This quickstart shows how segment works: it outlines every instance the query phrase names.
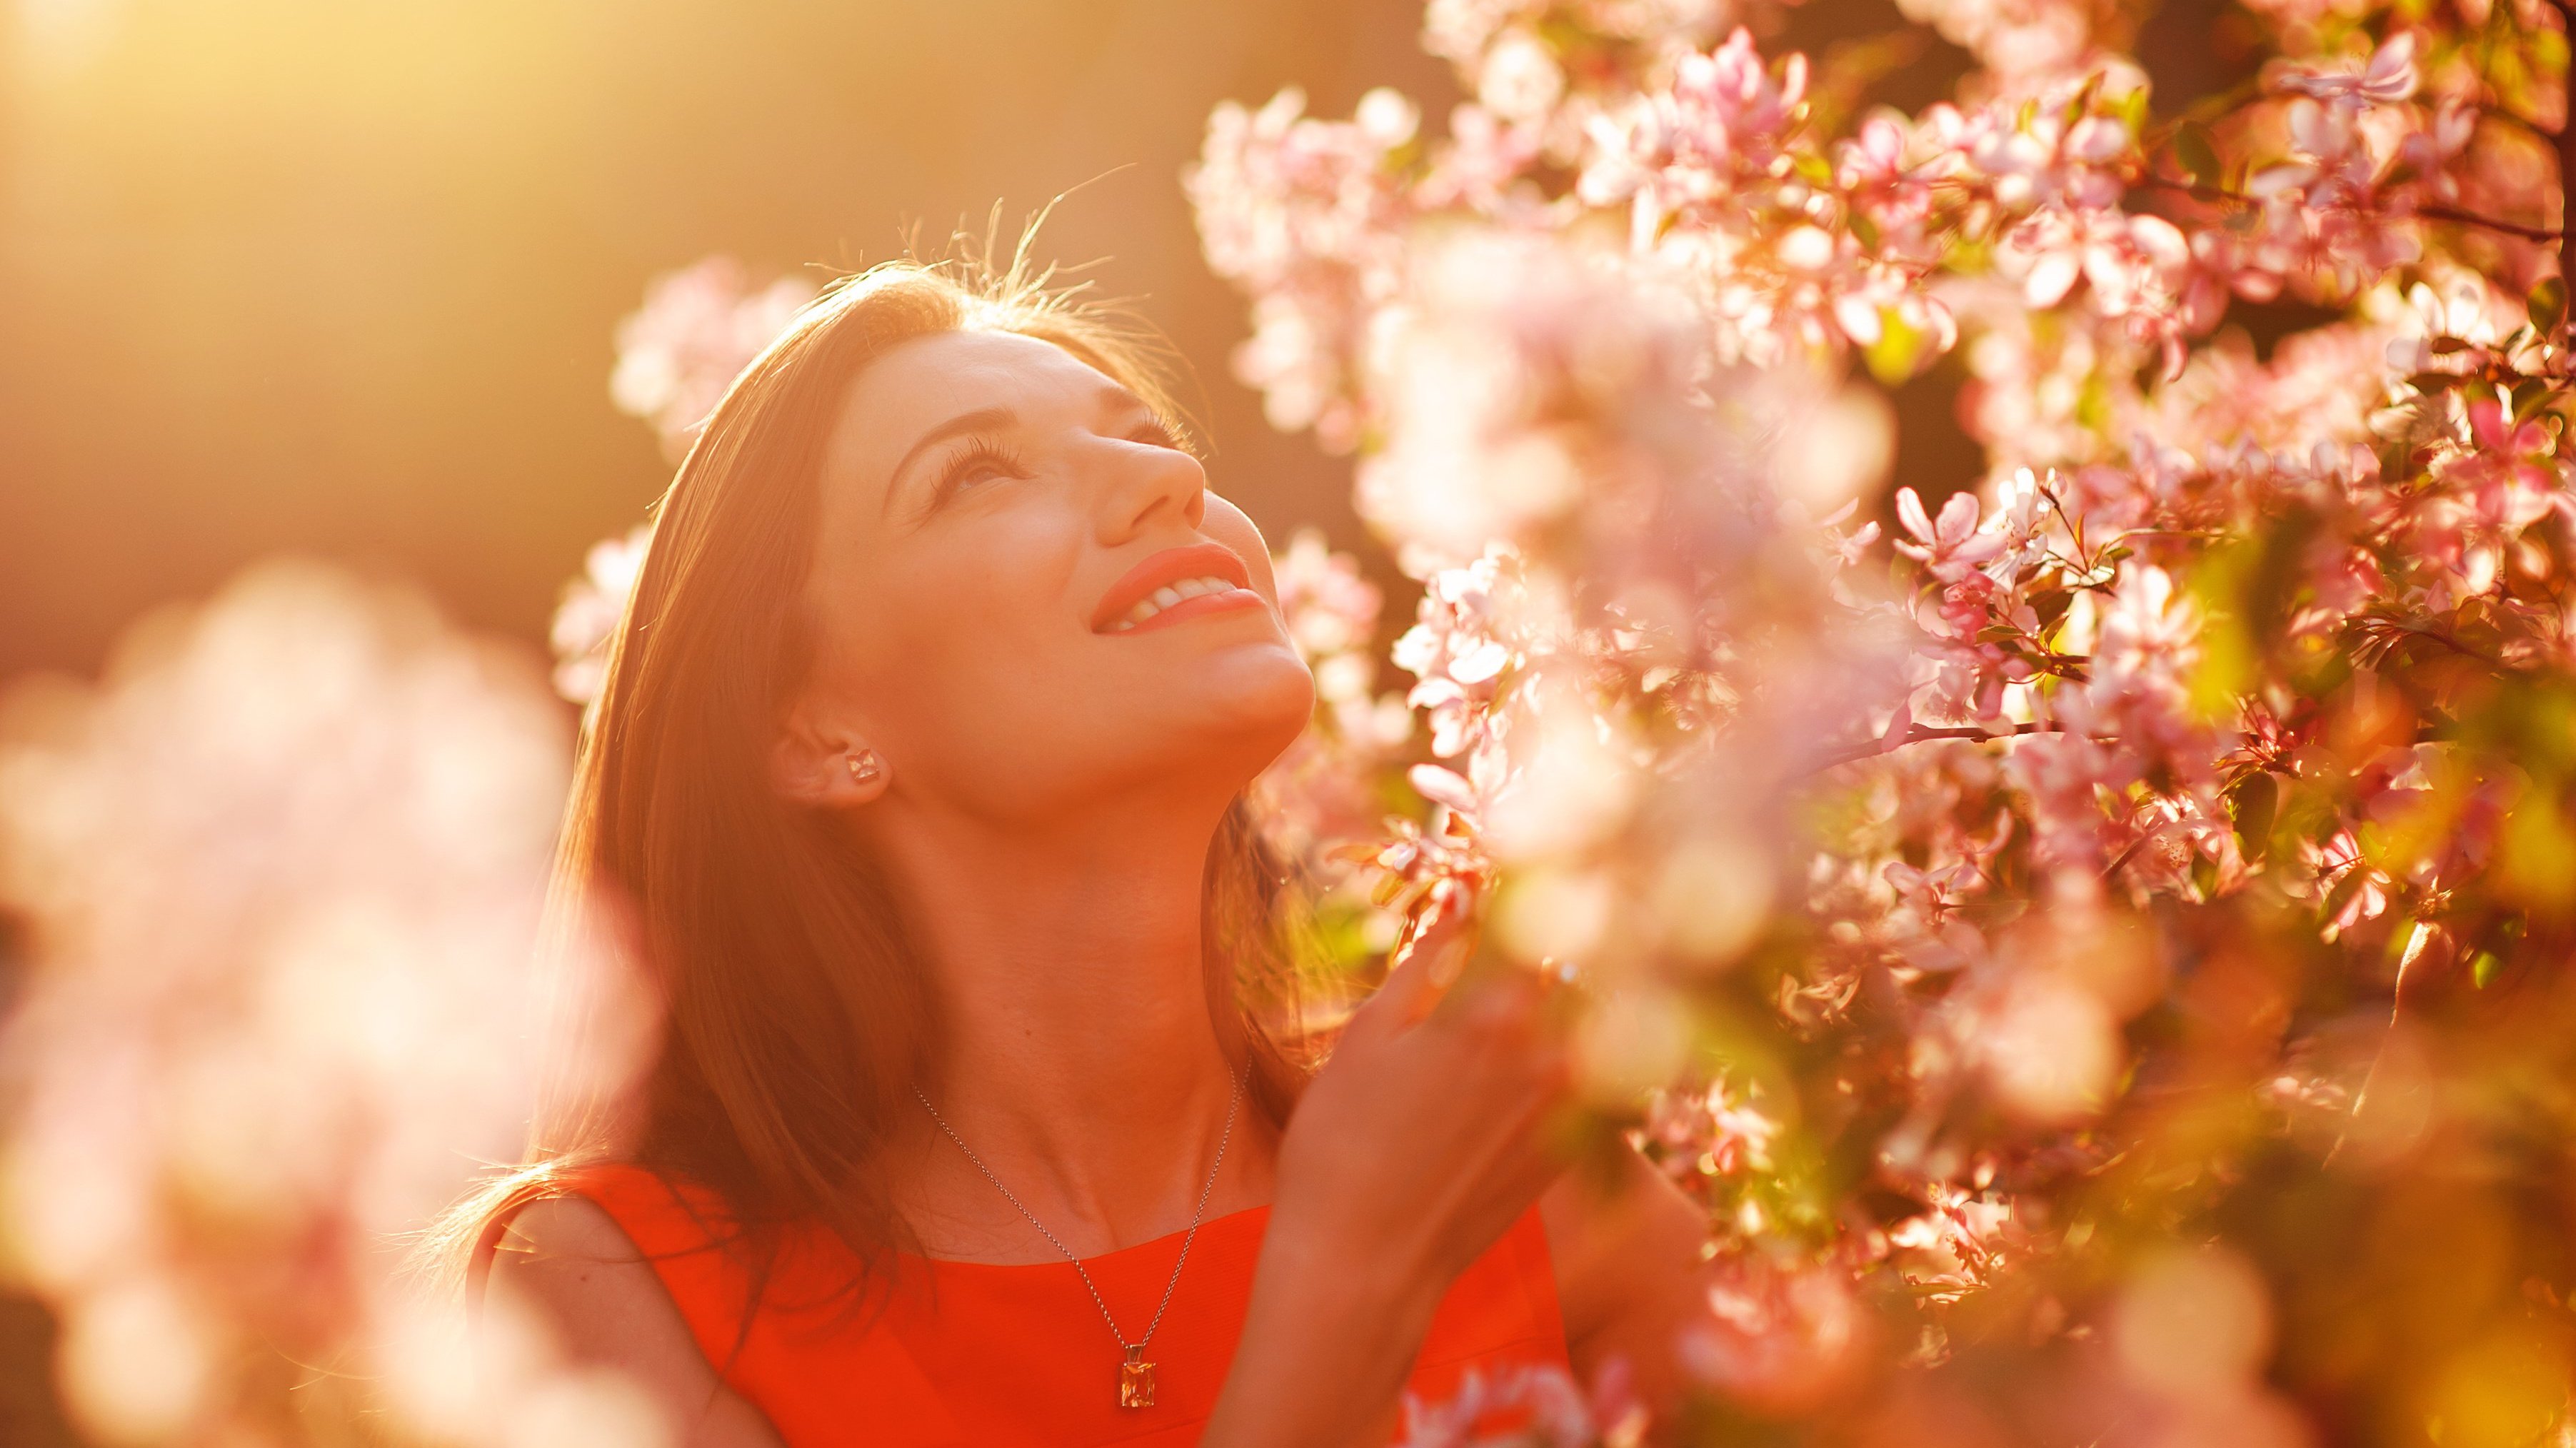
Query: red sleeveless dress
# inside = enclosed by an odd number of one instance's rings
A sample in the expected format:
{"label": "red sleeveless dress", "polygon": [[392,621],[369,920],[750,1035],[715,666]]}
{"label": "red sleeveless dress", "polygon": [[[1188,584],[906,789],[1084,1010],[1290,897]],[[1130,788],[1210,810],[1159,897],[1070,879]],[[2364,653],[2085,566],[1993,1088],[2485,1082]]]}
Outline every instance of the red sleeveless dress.
{"label": "red sleeveless dress", "polygon": [[[1204,1222],[1145,1356],[1156,1364],[1153,1407],[1118,1406],[1121,1351],[1072,1264],[988,1265],[898,1256],[891,1293],[858,1314],[834,1287],[849,1280],[847,1248],[821,1230],[790,1239],[746,1332],[741,1317],[748,1282],[739,1260],[716,1245],[720,1213],[713,1195],[633,1166],[606,1166],[578,1172],[566,1185],[607,1211],[648,1260],[727,1386],[764,1413],[789,1448],[1082,1448],[1087,1445],[1175,1448],[1196,1442],[1236,1351],[1269,1209],[1261,1206]],[[1407,1387],[1425,1405],[1448,1401],[1472,1369],[1487,1380],[1523,1367],[1569,1367],[1544,1227],[1535,1206],[1460,1276],[1438,1307]],[[1169,1279],[1182,1233],[1085,1260],[1085,1267],[1124,1331],[1141,1333]]]}

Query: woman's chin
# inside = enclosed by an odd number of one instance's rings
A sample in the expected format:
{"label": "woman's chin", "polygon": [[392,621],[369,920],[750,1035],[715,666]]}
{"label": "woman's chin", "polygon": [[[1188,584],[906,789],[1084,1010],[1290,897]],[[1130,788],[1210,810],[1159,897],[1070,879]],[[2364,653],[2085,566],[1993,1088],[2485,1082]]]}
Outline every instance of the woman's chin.
{"label": "woman's chin", "polygon": [[1162,727],[1158,732],[1177,751],[1205,759],[1223,772],[1238,772],[1245,783],[1292,744],[1311,719],[1315,698],[1312,674],[1285,642],[1268,646],[1231,649],[1204,660],[1186,679],[1168,681],[1166,687],[1146,694]]}

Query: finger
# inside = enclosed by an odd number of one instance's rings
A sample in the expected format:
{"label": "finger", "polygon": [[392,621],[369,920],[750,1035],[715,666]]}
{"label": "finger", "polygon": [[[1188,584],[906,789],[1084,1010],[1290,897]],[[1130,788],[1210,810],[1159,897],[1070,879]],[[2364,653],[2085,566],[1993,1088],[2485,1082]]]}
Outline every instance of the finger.
{"label": "finger", "polygon": [[1475,941],[1475,921],[1472,892],[1458,881],[1443,881],[1432,890],[1432,908],[1423,915],[1412,952],[1428,964],[1431,984],[1443,992],[1456,982],[1473,952]]}
{"label": "finger", "polygon": [[1521,1045],[1534,1037],[1545,1009],[1550,989],[1548,983],[1532,969],[1512,965],[1481,972],[1471,981],[1448,994],[1448,1014],[1471,1031]]}
{"label": "finger", "polygon": [[1430,963],[1420,951],[1400,951],[1381,985],[1353,1014],[1342,1034],[1340,1051],[1360,1042],[1397,1035],[1418,1021],[1439,997]]}
{"label": "finger", "polygon": [[1376,993],[1356,1012],[1345,1031],[1345,1039],[1394,1034],[1422,1020],[1456,980],[1473,946],[1468,924],[1470,912],[1467,893],[1444,882],[1434,888],[1428,909],[1418,916],[1392,956],[1392,968]]}

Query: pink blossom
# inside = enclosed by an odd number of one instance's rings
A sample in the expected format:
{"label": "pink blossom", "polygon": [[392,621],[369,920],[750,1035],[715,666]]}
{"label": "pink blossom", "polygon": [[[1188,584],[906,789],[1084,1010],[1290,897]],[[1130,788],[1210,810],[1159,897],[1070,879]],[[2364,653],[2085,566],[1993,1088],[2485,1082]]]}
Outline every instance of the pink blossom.
{"label": "pink blossom", "polygon": [[566,583],[550,626],[549,640],[557,660],[553,678],[556,691],[571,702],[588,705],[597,697],[604,680],[608,647],[627,607],[652,536],[652,525],[644,522],[623,536],[595,543],[585,555],[584,573]]}
{"label": "pink blossom", "polygon": [[1800,109],[1806,82],[1806,57],[1792,54],[1775,76],[1755,50],[1750,33],[1739,27],[1716,51],[1684,57],[1668,90],[1641,97],[1592,123],[1589,153],[1578,189],[1588,203],[1600,206],[1633,198],[1641,230],[1652,231],[1662,218],[1719,205],[1738,187],[1763,177],[1785,142]]}
{"label": "pink blossom", "polygon": [[1393,662],[1420,678],[1407,702],[1429,713],[1434,754],[1449,759],[1466,752],[1483,736],[1482,705],[1492,699],[1496,679],[1515,657],[1509,645],[1492,634],[1495,585],[1509,561],[1507,555],[1490,553],[1467,568],[1442,571],[1426,581],[1418,622],[1394,644]]}
{"label": "pink blossom", "polygon": [[1927,513],[1913,488],[1900,488],[1896,496],[1899,521],[1915,541],[1895,543],[1896,551],[1925,562],[1933,577],[1955,582],[1963,578],[1975,567],[2001,552],[2005,542],[1999,535],[1979,532],[1981,510],[1973,494],[1955,493],[1945,503],[1937,523]]}
{"label": "pink blossom", "polygon": [[[1441,0],[1426,23],[1476,98],[1423,147],[1351,164],[1359,232],[1295,238],[1249,288],[1257,326],[1354,421],[1359,508],[1427,593],[1398,651],[1433,754],[1380,765],[1425,803],[1374,852],[1393,900],[1579,901],[1586,970],[1696,1003],[1703,1030],[1781,1040],[1793,1095],[1738,1079],[1711,1090],[1704,1052],[1651,1099],[1637,1142],[1710,1207],[1725,1244],[1692,1364],[1738,1407],[1848,1427],[1835,1392],[1870,1354],[1858,1282],[1937,1305],[2102,1264],[2108,1248],[2042,1240],[2059,1188],[2154,1138],[2163,1102],[2218,1066],[2193,1053],[2271,1049],[2231,1017],[2225,1045],[2123,1025],[2160,1000],[2196,1021],[2225,972],[2177,986],[2161,962],[2246,928],[2251,900],[2292,900],[2361,999],[2382,988],[2384,920],[2508,917],[2525,907],[2489,879],[2527,805],[2490,741],[2422,732],[2576,668],[2566,590],[2565,349],[2525,314],[2548,247],[2514,235],[2547,169],[2499,113],[2546,131],[2518,39],[2557,27],[2532,5],[2397,17],[2345,0],[2258,4],[2264,82],[2183,117],[2192,98],[2150,95],[2108,12],[2049,0],[1907,0],[1977,63],[1955,95],[1914,115],[1836,115],[1798,54],[1761,55],[1746,24],[1717,45],[1611,4]],[[1955,347],[1983,469],[1936,510],[1899,488],[1885,550],[1868,501],[1799,494],[1796,394],[1903,381]],[[1774,1179],[1820,1129],[1875,1175],[1820,1210]],[[2231,298],[2293,299],[2333,315],[2257,351],[2224,317]],[[2318,694],[2384,668],[2413,691],[2388,717]],[[2015,1295],[2041,1342],[2082,1306]],[[1505,830],[1517,804],[1552,790],[1542,830]],[[1759,998],[1713,976],[1760,958]],[[2368,58],[2332,50],[2361,32],[2386,37]],[[1949,1344],[1911,1344],[1929,1382]]]}
{"label": "pink blossom", "polygon": [[1314,427],[1326,448],[1348,450],[1364,422],[1349,374],[1369,308],[1386,300],[1396,284],[1398,248],[1390,231],[1409,210],[1389,158],[1412,139],[1419,115],[1412,103],[1391,91],[1371,92],[1350,123],[1306,118],[1304,93],[1290,87],[1255,112],[1230,102],[1212,112],[1201,157],[1185,176],[1210,266],[1260,295],[1255,333],[1235,354],[1236,375],[1264,393],[1270,421],[1286,430]]}
{"label": "pink blossom", "polygon": [[792,276],[755,290],[744,268],[732,258],[717,256],[654,279],[641,308],[620,322],[616,336],[618,358],[609,389],[619,409],[650,422],[661,440],[666,457],[676,462],[694,441],[705,419],[741,371],[784,331],[817,288]]}
{"label": "pink blossom", "polygon": [[1401,1448],[1517,1448],[1521,1445],[1543,1445],[1547,1448],[1587,1448],[1597,1440],[1591,1406],[1568,1373],[1549,1364],[1531,1364],[1488,1371],[1472,1365],[1464,1373],[1454,1396],[1442,1403],[1427,1404],[1409,1392],[1404,1397]]}
{"label": "pink blossom", "polygon": [[1832,1265],[1805,1266],[1776,1264],[1751,1256],[1718,1259],[1711,1267],[1708,1320],[1686,1332],[1680,1346],[1685,1364],[1703,1383],[1771,1415],[1787,1416],[1813,1408],[1851,1379],[1867,1349],[1871,1329],[1846,1276]]}
{"label": "pink blossom", "polygon": [[2385,40],[2357,71],[2324,71],[2290,68],[2274,79],[2275,86],[2323,101],[2348,101],[2369,104],[2391,104],[2409,99],[2417,88],[2416,54],[2420,44],[2417,31],[2401,30]]}
{"label": "pink blossom", "polygon": [[2556,456],[2556,438],[2535,419],[2515,422],[2507,415],[2503,401],[2483,396],[2466,406],[2469,450],[2441,473],[2444,480],[2470,489],[2483,522],[2496,529],[2520,529],[2536,522],[2566,502],[2566,469]]}
{"label": "pink blossom", "polygon": [[[86,1431],[119,1441],[254,1440],[304,1410],[416,1441],[499,1445],[536,1398],[563,1385],[543,1352],[478,1359],[463,1322],[399,1275],[400,1247],[477,1182],[479,1164],[516,1154],[547,1079],[579,1100],[615,1101],[653,1046],[654,1012],[606,934],[583,931],[531,962],[571,753],[569,721],[520,650],[451,630],[420,596],[308,564],[264,564],[200,606],[150,622],[98,686],[55,685],[38,734],[22,706],[0,736],[0,899],[39,928],[7,1039],[12,1089],[1,1124],[12,1166],[42,1188],[0,1194],[0,1211],[32,1286],[63,1321],[59,1381]],[[334,1362],[362,1385],[319,1399],[292,1364]],[[610,1377],[605,1406],[651,1417],[632,1384]]]}

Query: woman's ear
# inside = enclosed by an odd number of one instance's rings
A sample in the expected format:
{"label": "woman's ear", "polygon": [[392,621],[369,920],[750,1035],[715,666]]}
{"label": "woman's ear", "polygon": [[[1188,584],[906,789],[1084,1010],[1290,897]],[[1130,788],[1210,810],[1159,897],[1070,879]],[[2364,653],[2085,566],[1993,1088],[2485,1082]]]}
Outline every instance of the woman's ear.
{"label": "woman's ear", "polygon": [[790,715],[771,750],[772,787],[789,802],[816,808],[844,809],[866,804],[883,795],[890,781],[891,769],[876,750],[844,729],[820,729],[800,710]]}

